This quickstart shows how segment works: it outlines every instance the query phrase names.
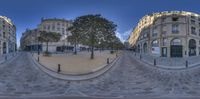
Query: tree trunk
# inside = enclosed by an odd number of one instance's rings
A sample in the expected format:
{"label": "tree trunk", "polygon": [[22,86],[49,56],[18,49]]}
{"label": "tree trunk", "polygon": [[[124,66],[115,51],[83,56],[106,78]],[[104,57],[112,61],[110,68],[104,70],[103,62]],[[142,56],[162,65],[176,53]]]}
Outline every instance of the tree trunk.
{"label": "tree trunk", "polygon": [[47,45],[46,50],[47,54],[48,52],[48,42],[45,44]]}
{"label": "tree trunk", "polygon": [[91,59],[94,59],[94,45],[92,45],[91,48]]}
{"label": "tree trunk", "polygon": [[94,34],[92,34],[91,39],[91,59],[94,59],[94,45],[95,41],[94,38]]}
{"label": "tree trunk", "polygon": [[76,50],[77,43],[75,41],[74,52],[75,56],[77,53],[77,48]]}

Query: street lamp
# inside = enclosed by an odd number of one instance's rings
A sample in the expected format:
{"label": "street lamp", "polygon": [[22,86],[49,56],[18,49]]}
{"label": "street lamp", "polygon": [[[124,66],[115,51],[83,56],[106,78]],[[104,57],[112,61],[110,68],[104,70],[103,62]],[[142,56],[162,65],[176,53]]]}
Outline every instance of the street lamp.
{"label": "street lamp", "polygon": [[38,55],[40,55],[39,44],[39,36],[38,39]]}
{"label": "street lamp", "polygon": [[99,40],[98,45],[99,43],[99,49],[101,53],[101,42]]}

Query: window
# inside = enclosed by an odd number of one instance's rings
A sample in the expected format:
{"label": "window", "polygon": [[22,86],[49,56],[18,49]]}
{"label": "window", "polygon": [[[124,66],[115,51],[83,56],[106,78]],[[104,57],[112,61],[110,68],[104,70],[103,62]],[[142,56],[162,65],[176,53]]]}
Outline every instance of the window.
{"label": "window", "polygon": [[178,21],[178,17],[174,17],[173,16],[172,21]]}
{"label": "window", "polygon": [[60,28],[58,26],[57,31],[60,31]]}
{"label": "window", "polygon": [[192,15],[191,18],[194,19],[195,19],[195,16]]}
{"label": "window", "polygon": [[154,27],[153,30],[152,37],[156,37],[157,35],[157,30],[156,32],[157,27]]}
{"label": "window", "polygon": [[191,24],[195,24],[195,20],[191,20]]}
{"label": "window", "polygon": [[55,30],[55,25],[53,25],[52,28],[52,30]]}
{"label": "window", "polygon": [[164,30],[162,33],[163,36],[166,36],[167,34],[166,30],[165,32]]}
{"label": "window", "polygon": [[158,47],[158,40],[153,40],[152,43],[152,47]]}
{"label": "window", "polygon": [[191,34],[197,35],[196,34],[196,28],[195,27],[191,27]]}
{"label": "window", "polygon": [[48,25],[48,30],[50,30],[50,25]]}
{"label": "window", "polygon": [[174,39],[171,41],[171,45],[181,45],[181,40],[179,39]]}
{"label": "window", "polygon": [[5,29],[5,25],[3,25],[3,29]]}
{"label": "window", "polygon": [[179,25],[177,24],[173,24],[172,27],[172,33],[178,33],[179,32],[178,27],[179,29]]}
{"label": "window", "polygon": [[5,32],[3,32],[3,38],[5,38]]}
{"label": "window", "polygon": [[144,33],[144,38],[147,38],[147,32]]}
{"label": "window", "polygon": [[163,46],[166,46],[167,44],[167,39],[165,37],[163,40]]}
{"label": "window", "polygon": [[165,22],[166,20],[166,18],[162,18],[162,22]]}
{"label": "window", "polygon": [[199,37],[200,35],[200,28],[199,30]]}

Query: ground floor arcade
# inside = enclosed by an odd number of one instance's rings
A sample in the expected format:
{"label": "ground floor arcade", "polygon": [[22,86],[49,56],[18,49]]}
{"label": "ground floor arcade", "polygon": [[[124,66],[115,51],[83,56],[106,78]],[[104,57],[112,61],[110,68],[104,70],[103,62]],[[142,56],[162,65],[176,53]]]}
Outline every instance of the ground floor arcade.
{"label": "ground floor arcade", "polygon": [[134,50],[139,53],[146,53],[158,56],[165,57],[183,57],[196,56],[200,55],[200,48],[199,43],[200,43],[199,39],[193,38],[176,37],[172,37],[170,38],[157,39],[151,40],[141,41],[136,44],[136,46],[134,46]]}

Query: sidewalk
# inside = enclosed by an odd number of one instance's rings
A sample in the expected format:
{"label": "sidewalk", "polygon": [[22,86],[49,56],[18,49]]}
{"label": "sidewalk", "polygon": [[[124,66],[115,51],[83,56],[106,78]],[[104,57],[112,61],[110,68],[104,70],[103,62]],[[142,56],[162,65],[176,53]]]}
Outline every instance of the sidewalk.
{"label": "sidewalk", "polygon": [[2,64],[8,60],[9,60],[16,56],[17,54],[17,52],[13,52],[11,53],[0,55],[0,64]]}
{"label": "sidewalk", "polygon": [[130,52],[134,58],[143,62],[147,64],[162,68],[169,69],[182,69],[194,67],[200,65],[200,56],[194,56],[186,58],[174,58],[162,57],[150,55],[149,54],[139,53]]}

